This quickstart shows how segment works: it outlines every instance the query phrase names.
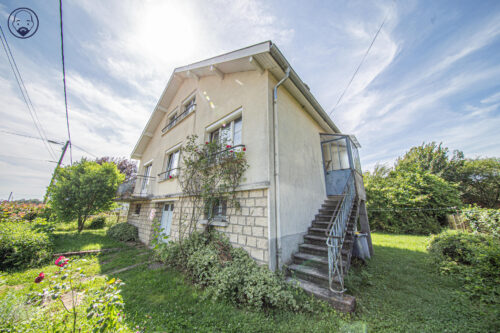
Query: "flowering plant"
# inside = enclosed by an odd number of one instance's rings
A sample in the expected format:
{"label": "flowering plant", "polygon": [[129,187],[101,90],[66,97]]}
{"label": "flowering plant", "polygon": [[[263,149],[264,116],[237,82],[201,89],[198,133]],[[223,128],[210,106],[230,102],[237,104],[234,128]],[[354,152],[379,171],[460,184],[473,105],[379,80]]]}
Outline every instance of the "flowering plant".
{"label": "flowering plant", "polygon": [[[62,331],[76,332],[78,318],[84,318],[79,312],[78,306],[85,297],[92,297],[90,304],[86,311],[86,323],[91,327],[93,332],[116,331],[122,324],[123,317],[119,310],[123,305],[119,287],[124,284],[121,280],[113,278],[110,280],[99,290],[92,292],[83,287],[85,275],[81,267],[74,267],[73,262],[64,256],[60,256],[55,260],[54,264],[59,267],[58,271],[47,279],[48,286],[44,289],[42,293],[30,294],[28,299],[28,303],[39,305],[48,300],[52,300],[60,303],[65,312],[65,316],[62,319],[62,323],[54,323],[54,325],[63,325]],[[40,272],[33,282],[38,283],[42,283],[46,277],[45,273]],[[81,332],[82,327],[77,328]]]}

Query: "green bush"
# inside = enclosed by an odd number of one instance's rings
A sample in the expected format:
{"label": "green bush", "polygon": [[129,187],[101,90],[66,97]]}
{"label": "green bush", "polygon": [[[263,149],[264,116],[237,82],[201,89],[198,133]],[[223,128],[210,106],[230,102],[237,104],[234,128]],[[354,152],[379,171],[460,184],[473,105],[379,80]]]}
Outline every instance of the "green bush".
{"label": "green bush", "polygon": [[108,229],[107,234],[109,237],[122,241],[137,241],[138,239],[138,231],[137,227],[125,222],[126,223],[119,223],[114,225]]}
{"label": "green bush", "polygon": [[237,305],[242,305],[257,309],[266,308],[283,309],[295,311],[304,311],[311,310],[313,305],[312,299],[308,297],[298,287],[287,284],[282,277],[272,272],[267,267],[259,266],[243,249],[231,247],[227,237],[215,231],[203,233],[194,233],[182,242],[158,243],[155,248],[160,259],[186,273],[194,283],[206,287],[207,295],[215,299],[223,299]]}
{"label": "green bush", "polygon": [[462,280],[464,291],[468,296],[478,298],[482,301],[488,303],[500,303],[500,241],[491,235],[477,234],[455,231],[447,231],[437,235],[432,236],[429,243],[428,250],[434,263],[436,264],[442,274],[451,274],[456,275]]}
{"label": "green bush", "polygon": [[94,217],[91,221],[90,226],[89,224],[89,229],[101,229],[105,227],[106,223],[106,217],[101,215],[101,216]]}
{"label": "green bush", "polygon": [[2,270],[33,267],[38,265],[46,260],[50,257],[52,249],[52,243],[49,235],[47,232],[48,227],[43,219],[36,219],[33,223],[7,222],[1,223],[0,234],[0,269]]}
{"label": "green bush", "polygon": [[469,225],[472,230],[477,233],[481,233],[490,234],[498,238],[500,237],[500,209],[486,209],[475,206],[470,206],[469,208],[463,209],[461,213],[461,217],[466,224]]}
{"label": "green bush", "polygon": [[364,177],[367,200],[368,215],[372,229],[393,233],[408,234],[428,234],[440,232],[446,225],[446,215],[457,210],[453,208],[461,206],[458,189],[453,185],[433,174],[419,170],[410,171],[404,170],[397,171],[381,167],[377,167],[373,173],[365,172]]}

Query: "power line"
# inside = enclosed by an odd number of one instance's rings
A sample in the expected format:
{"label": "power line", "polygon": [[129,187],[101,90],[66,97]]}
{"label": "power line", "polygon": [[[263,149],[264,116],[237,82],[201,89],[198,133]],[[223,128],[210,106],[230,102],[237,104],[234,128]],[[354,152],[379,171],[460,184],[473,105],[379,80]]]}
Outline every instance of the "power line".
{"label": "power line", "polygon": [[95,158],[97,158],[97,156],[89,152],[83,148],[79,146],[78,146],[75,144],[73,144],[74,147],[86,153]]}
{"label": "power line", "polygon": [[3,38],[0,38],[3,47],[9,62],[11,68],[13,72],[17,83],[21,91],[22,96],[24,101],[27,106],[28,110],[40,137],[44,141],[44,145],[52,158],[55,159],[55,153],[47,142],[48,141],[45,132],[41,123],[39,119],[35,108],[30,98],[14,57],[4,33],[2,28],[0,24],[0,31]]}
{"label": "power line", "polygon": [[60,22],[61,44],[61,55],[63,74],[64,95],[65,101],[65,106],[67,125],[68,138],[70,150],[70,163],[72,166],[72,147],[70,131],[69,120],[68,107],[67,98],[66,79],[65,70],[64,49],[63,26],[62,0],[59,0],[60,18]]}
{"label": "power line", "polygon": [[[17,132],[15,132],[3,129],[0,129],[0,132],[7,134],[14,135],[22,137],[30,138],[40,140],[42,139],[39,137],[32,136],[30,135]],[[62,145],[65,143],[57,141],[48,139],[47,141],[50,143],[61,145]]]}
{"label": "power line", "polygon": [[0,154],[0,157],[10,158],[19,159],[29,160],[36,161],[40,161],[53,163],[57,163],[57,161],[49,160],[40,159],[36,159],[24,157],[16,156],[6,155]]}
{"label": "power line", "polygon": [[372,47],[380,32],[387,19],[388,15],[387,14],[382,23],[377,31],[361,61],[356,69],[347,85],[340,96],[335,105],[327,115],[331,116],[331,114],[339,104],[345,94],[353,81],[358,72],[365,60]]}
{"label": "power line", "polygon": [[[0,128],[0,132],[12,135],[40,140],[40,138],[39,137],[35,137],[27,134],[11,131],[3,129]],[[81,147],[76,145],[77,144],[73,144],[74,147],[82,151],[95,158],[97,158],[98,157],[94,154],[93,154]],[[51,143],[60,145],[64,145],[64,142],[48,139],[48,142]]]}

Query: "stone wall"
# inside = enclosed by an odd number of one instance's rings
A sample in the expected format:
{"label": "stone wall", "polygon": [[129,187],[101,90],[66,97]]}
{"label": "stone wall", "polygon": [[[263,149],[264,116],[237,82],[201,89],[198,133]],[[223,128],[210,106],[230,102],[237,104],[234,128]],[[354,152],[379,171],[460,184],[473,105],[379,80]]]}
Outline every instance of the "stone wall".
{"label": "stone wall", "polygon": [[[269,260],[268,227],[268,192],[266,188],[257,190],[241,191],[237,192],[237,198],[240,204],[240,209],[228,208],[226,221],[216,222],[214,224],[215,229],[227,235],[231,244],[235,247],[240,247],[244,249],[260,264],[268,264]],[[161,220],[162,209],[164,202],[174,202],[174,208],[171,228],[170,239],[177,241],[182,234],[183,238],[187,233],[188,225],[188,221],[192,213],[192,204],[189,200],[176,198],[172,198],[167,201],[157,202],[139,202],[131,203],[128,217],[128,221],[139,228],[139,237],[141,241],[146,244],[150,244],[153,234],[154,224]],[[152,207],[156,210],[155,218],[150,221],[149,216]],[[139,215],[134,214],[137,203],[141,203],[141,211]],[[195,227],[199,230],[204,228],[202,217]],[[182,225],[180,222],[182,212],[183,220]]]}
{"label": "stone wall", "polygon": [[[155,209],[156,213],[155,216],[160,216],[161,212],[161,208],[162,204],[149,201],[139,201],[130,203],[127,219],[127,222],[137,227],[139,234],[139,240],[143,243],[149,245],[151,242],[153,234],[153,220],[150,220],[151,209]],[[137,205],[141,205],[140,213],[135,215]]]}

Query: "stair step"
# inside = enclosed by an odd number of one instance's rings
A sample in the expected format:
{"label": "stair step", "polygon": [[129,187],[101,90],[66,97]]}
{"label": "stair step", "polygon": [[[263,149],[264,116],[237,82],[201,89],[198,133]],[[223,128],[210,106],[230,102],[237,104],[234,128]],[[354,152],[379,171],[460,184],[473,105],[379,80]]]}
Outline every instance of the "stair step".
{"label": "stair step", "polygon": [[[288,270],[290,271],[291,275],[300,279],[305,280],[324,287],[329,287],[329,280],[328,271],[323,270],[316,267],[312,267],[303,265],[291,264],[293,265],[288,266]],[[335,275],[333,282],[337,284],[339,283],[338,277]]]}
{"label": "stair step", "polygon": [[325,235],[321,236],[309,235],[310,234],[304,236],[304,238],[305,243],[306,243],[318,245],[326,244],[327,238]]}
{"label": "stair step", "polygon": [[318,267],[324,266],[328,267],[328,258],[325,256],[321,256],[307,253],[299,252],[293,254],[294,262],[295,263],[297,264],[312,263],[312,266],[315,265]]}
{"label": "stair step", "polygon": [[[326,233],[328,229],[324,228],[310,227],[308,229],[308,233],[309,235],[320,236],[325,236],[326,238]],[[347,230],[346,233],[346,238],[351,238],[354,233],[353,230]]]}
{"label": "stair step", "polygon": [[323,300],[327,301],[331,306],[340,311],[349,313],[355,310],[356,301],[354,297],[349,295],[343,294],[338,294],[331,292],[328,288],[324,288],[317,285],[306,280],[300,279],[295,279],[291,277],[287,277],[286,281],[292,284],[300,287],[307,293]]}
{"label": "stair step", "polygon": [[304,244],[306,243],[299,245],[299,251],[305,253],[323,256],[327,256],[328,254],[328,250],[326,244],[321,246],[310,244]]}
{"label": "stair step", "polygon": [[[326,256],[322,256],[305,253],[301,252],[298,252],[293,254],[293,263],[299,265],[304,265],[309,266],[316,267],[321,270],[327,272],[328,270],[328,257]],[[347,263],[344,259],[343,262],[343,266],[347,268]]]}

